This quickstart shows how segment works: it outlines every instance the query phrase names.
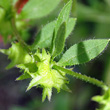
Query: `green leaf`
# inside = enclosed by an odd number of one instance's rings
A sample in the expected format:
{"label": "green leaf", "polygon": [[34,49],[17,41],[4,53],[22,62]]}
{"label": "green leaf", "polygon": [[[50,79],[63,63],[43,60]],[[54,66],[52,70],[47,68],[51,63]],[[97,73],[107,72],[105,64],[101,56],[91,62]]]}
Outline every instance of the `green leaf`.
{"label": "green leaf", "polygon": [[71,33],[74,29],[76,24],[76,20],[78,19],[74,18],[69,18],[68,22],[66,24],[66,36],[64,37],[68,38]]}
{"label": "green leaf", "polygon": [[41,48],[47,47],[51,45],[51,42],[54,29],[56,21],[53,21],[49,23],[43,27],[41,31],[40,31],[36,37],[35,41],[34,42],[31,47],[34,49],[37,49],[38,47]]}
{"label": "green leaf", "polygon": [[72,0],[70,0],[63,8],[60,13],[57,19],[57,22],[55,28],[55,33],[56,35],[58,31],[63,22],[67,22],[66,23],[68,22],[71,9],[72,5]]}
{"label": "green leaf", "polygon": [[57,63],[62,66],[70,65],[74,65],[81,64],[87,62],[96,57],[104,50],[107,45],[109,41],[108,39],[97,39],[95,40],[90,40],[84,41],[74,45],[67,50],[63,55],[59,62]]}
{"label": "green leaf", "polygon": [[[41,31],[40,31],[36,37],[35,41],[34,42],[31,47],[33,48],[31,49],[37,49],[38,47],[41,48],[45,48],[50,46],[51,44],[53,33],[56,21],[53,21],[49,23],[43,27]],[[68,22],[67,21],[66,30],[66,37],[65,35],[66,39],[70,34],[74,28],[76,23],[76,18],[70,18]]]}
{"label": "green leaf", "polygon": [[47,15],[55,9],[60,2],[60,0],[54,0],[56,1],[48,0],[29,0],[29,1],[24,7],[21,13],[22,18],[25,19],[34,19],[43,17]]}
{"label": "green leaf", "polygon": [[57,20],[55,28],[54,35],[52,41],[51,50],[52,56],[55,50],[55,45],[56,37],[60,27],[64,21],[65,22],[67,23],[68,22],[71,9],[72,5],[72,0],[70,0],[63,8],[60,13]]}
{"label": "green leaf", "polygon": [[9,69],[18,64],[22,64],[23,62],[23,64],[28,63],[32,61],[32,57],[29,55],[25,49],[25,48],[22,47],[20,43],[14,43],[16,44],[12,43],[12,46],[8,49],[1,49],[0,52],[4,53],[4,54],[8,55],[8,58],[11,59],[11,63],[7,66],[7,69]]}
{"label": "green leaf", "polygon": [[65,42],[65,37],[66,31],[65,33],[66,29],[66,23],[65,22],[63,23],[62,24],[59,29],[55,40],[55,49],[53,54],[53,58],[54,57],[58,55],[63,51]]}

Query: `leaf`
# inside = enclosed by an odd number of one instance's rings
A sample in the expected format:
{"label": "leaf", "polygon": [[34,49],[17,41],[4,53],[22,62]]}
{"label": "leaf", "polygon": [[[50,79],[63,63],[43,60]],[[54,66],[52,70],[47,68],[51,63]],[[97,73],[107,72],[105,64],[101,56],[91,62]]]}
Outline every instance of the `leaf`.
{"label": "leaf", "polygon": [[90,40],[84,41],[74,45],[67,50],[63,55],[59,62],[57,63],[62,66],[70,65],[74,65],[81,64],[87,62],[96,57],[104,50],[107,45],[109,41],[108,39],[97,39],[95,40]]}
{"label": "leaf", "polygon": [[57,30],[58,31],[60,27],[63,22],[68,22],[71,9],[72,5],[72,0],[70,0],[63,8],[60,13],[57,19],[57,22],[55,28],[55,34],[57,34]]}
{"label": "leaf", "polygon": [[25,49],[25,48],[22,47],[20,43],[14,43],[16,44],[12,43],[12,46],[8,49],[1,49],[0,52],[4,53],[4,54],[8,55],[8,58],[11,59],[11,63],[7,66],[7,69],[9,69],[18,64],[22,64],[23,62],[23,64],[28,63],[32,61],[32,57],[29,55]]}
{"label": "leaf", "polygon": [[49,23],[43,27],[41,31],[40,31],[36,37],[35,41],[34,42],[31,47],[34,49],[37,49],[39,47],[40,48],[49,47],[47,46],[51,45],[51,43],[53,32],[55,26],[55,22],[57,21],[53,21]]}
{"label": "leaf", "polygon": [[22,18],[25,19],[34,19],[43,17],[47,15],[55,9],[60,2],[60,0],[54,0],[56,1],[48,0],[29,0],[27,4],[23,7],[21,14]]}
{"label": "leaf", "polygon": [[59,29],[55,40],[55,49],[53,54],[53,58],[54,57],[58,55],[63,51],[65,42],[65,37],[66,31],[65,33],[66,29],[66,23],[65,22],[63,23],[62,24]]}
{"label": "leaf", "polygon": [[76,20],[78,19],[74,18],[69,18],[68,22],[65,24],[67,24],[66,27],[66,36],[64,37],[68,38],[71,33],[74,29],[76,24]]}
{"label": "leaf", "polygon": [[65,22],[67,23],[68,22],[71,9],[72,4],[72,0],[70,0],[63,8],[60,13],[57,20],[54,33],[51,46],[51,50],[52,56],[55,50],[55,46],[56,48],[55,43],[56,37],[60,27],[64,21]]}
{"label": "leaf", "polygon": [[[43,27],[41,31],[40,31],[36,37],[35,41],[34,42],[31,47],[32,47],[32,49],[42,48],[46,48],[50,46],[51,44],[53,33],[56,21],[53,21],[49,23]],[[65,38],[67,38],[70,34],[74,28],[76,23],[76,18],[70,18],[68,22],[67,21],[66,30],[66,34]]]}

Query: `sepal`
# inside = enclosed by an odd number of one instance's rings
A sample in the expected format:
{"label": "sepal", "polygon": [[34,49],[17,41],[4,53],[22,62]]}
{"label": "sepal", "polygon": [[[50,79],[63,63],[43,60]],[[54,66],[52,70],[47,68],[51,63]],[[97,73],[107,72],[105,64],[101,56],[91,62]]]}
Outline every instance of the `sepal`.
{"label": "sepal", "polygon": [[44,88],[43,91],[42,98],[42,102],[44,102],[46,98],[46,95],[49,101],[51,100],[52,92],[52,88]]}

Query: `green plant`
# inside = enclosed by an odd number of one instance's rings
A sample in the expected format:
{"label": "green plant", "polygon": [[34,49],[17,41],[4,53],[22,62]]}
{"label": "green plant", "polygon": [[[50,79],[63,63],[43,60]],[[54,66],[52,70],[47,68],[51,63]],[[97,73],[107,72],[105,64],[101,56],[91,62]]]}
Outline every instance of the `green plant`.
{"label": "green plant", "polygon": [[[8,36],[11,35],[11,37],[10,41],[12,42],[12,46],[8,49],[0,49],[0,52],[6,54],[11,61],[11,63],[7,66],[7,70],[15,66],[24,72],[23,73],[23,74],[15,80],[21,80],[29,78],[31,79],[31,81],[27,89],[27,91],[31,89],[33,87],[41,87],[43,88],[43,92],[42,101],[44,101],[47,95],[49,101],[51,98],[52,92],[52,88],[56,88],[59,93],[60,89],[67,90],[65,91],[71,92],[67,85],[69,82],[66,76],[66,74],[68,74],[74,77],[89,83],[91,83],[95,85],[100,87],[105,90],[105,94],[101,97],[96,97],[92,99],[102,104],[104,104],[104,110],[108,110],[110,109],[109,102],[110,95],[108,91],[110,90],[108,85],[94,78],[89,77],[75,72],[70,69],[65,68],[69,66],[82,64],[88,62],[92,59],[98,56],[106,47],[110,40],[110,39],[95,39],[83,41],[70,47],[66,52],[64,51],[65,41],[66,39],[70,34],[74,28],[76,23],[76,18],[69,18],[70,14],[72,5],[72,0],[71,0],[64,6],[59,15],[57,19],[45,25],[40,31],[35,39],[33,44],[31,45],[27,45],[24,41],[19,33],[22,33],[26,26],[27,28],[26,20],[24,19],[28,19],[31,20],[46,16],[48,14],[57,6],[60,1],[61,0],[57,0],[54,2],[50,0],[35,0],[25,1],[25,6],[17,5],[20,1],[22,5],[23,4],[20,0],[15,6],[16,0],[11,1],[11,0],[7,1],[7,0],[4,1],[0,1],[0,13],[1,11],[0,22],[2,27],[0,27],[0,33],[1,33],[3,37],[5,42],[9,41]],[[107,98],[101,98],[106,96],[104,95],[108,93]],[[14,42],[15,38],[18,42]],[[8,29],[4,31],[5,27]]]}

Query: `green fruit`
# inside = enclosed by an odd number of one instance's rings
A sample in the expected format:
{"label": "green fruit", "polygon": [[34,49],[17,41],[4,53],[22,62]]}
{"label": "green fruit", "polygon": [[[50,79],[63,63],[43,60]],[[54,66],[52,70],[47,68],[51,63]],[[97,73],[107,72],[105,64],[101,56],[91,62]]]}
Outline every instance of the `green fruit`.
{"label": "green fruit", "polygon": [[65,75],[67,74],[59,70],[57,70],[53,68],[52,67],[53,63],[54,64],[56,63],[53,61],[51,61],[51,57],[49,53],[48,53],[43,49],[41,53],[39,50],[34,54],[33,58],[33,62],[26,64],[21,64],[17,66],[19,68],[23,70],[24,70],[24,74],[18,78],[17,79],[17,80],[21,80],[25,79],[30,78],[32,79],[27,89],[28,90],[32,89],[31,88],[36,86],[37,87],[42,87],[43,89],[43,94],[42,101],[44,101],[47,95],[49,101],[50,101],[52,93],[52,88],[56,88],[59,93],[61,89],[65,90],[69,92],[70,92],[70,90],[67,86],[68,81]]}

